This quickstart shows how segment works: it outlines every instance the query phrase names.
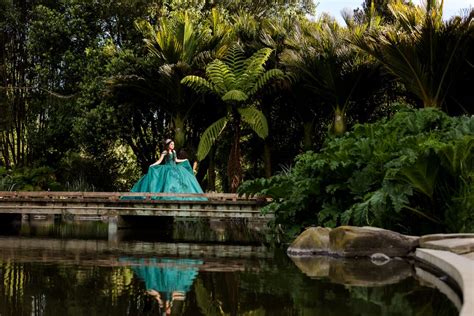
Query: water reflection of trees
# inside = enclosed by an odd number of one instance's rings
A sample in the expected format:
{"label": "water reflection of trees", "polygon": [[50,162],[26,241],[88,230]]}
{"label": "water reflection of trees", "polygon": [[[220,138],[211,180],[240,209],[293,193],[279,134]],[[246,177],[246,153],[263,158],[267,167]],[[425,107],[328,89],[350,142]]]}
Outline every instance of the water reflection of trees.
{"label": "water reflection of trees", "polygon": [[0,315],[85,315],[96,312],[103,315],[120,314],[128,308],[137,309],[137,301],[129,299],[132,293],[136,293],[140,285],[133,281],[133,273],[129,268],[121,267],[83,267],[70,265],[62,266],[54,264],[22,263],[0,262]]}

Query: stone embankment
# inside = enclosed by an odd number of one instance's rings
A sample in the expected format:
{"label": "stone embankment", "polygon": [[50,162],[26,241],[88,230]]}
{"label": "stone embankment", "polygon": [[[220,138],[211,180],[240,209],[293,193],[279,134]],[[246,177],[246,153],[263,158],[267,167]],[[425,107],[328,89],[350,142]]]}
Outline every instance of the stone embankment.
{"label": "stone embankment", "polygon": [[[289,247],[287,251],[289,255],[298,267],[305,273],[311,277],[326,277],[337,283],[365,286],[396,283],[411,275],[412,271],[411,267],[403,257],[414,257],[418,262],[426,264],[440,270],[456,282],[462,292],[462,299],[458,296],[456,292],[438,277],[418,266],[415,267],[417,277],[435,286],[450,299],[460,312],[461,316],[474,315],[474,234],[439,234],[420,236],[408,236],[391,231],[373,227],[340,226],[334,229],[319,227],[311,227],[305,230]],[[350,263],[340,258],[358,258]],[[384,273],[377,272],[383,269]]]}

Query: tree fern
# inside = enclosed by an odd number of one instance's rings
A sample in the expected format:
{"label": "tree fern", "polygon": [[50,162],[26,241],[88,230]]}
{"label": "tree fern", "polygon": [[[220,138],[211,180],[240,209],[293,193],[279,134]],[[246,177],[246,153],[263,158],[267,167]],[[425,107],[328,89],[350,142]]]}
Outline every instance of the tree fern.
{"label": "tree fern", "polygon": [[[263,113],[254,108],[247,107],[258,90],[262,88],[273,78],[281,77],[283,73],[279,70],[273,69],[266,72],[264,65],[273,50],[265,47],[246,59],[243,50],[237,45],[233,45],[229,50],[223,60],[216,59],[206,67],[207,80],[203,78],[199,80],[193,76],[185,77],[181,82],[199,92],[211,91],[227,104],[228,117],[232,120],[232,134],[234,138],[228,164],[228,177],[232,180],[231,189],[234,193],[241,180],[242,172],[240,161],[240,137],[241,121],[246,122],[260,137],[265,138],[268,134],[268,125]],[[202,159],[206,156],[217,137],[225,126],[223,118],[209,127],[204,133],[201,139],[198,150],[198,158]]]}

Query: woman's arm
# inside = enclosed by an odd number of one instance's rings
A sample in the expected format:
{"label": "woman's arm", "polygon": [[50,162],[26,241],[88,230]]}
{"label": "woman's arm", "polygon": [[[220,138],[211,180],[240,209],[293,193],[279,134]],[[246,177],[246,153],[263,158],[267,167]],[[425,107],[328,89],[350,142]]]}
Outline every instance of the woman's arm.
{"label": "woman's arm", "polygon": [[164,158],[167,153],[168,152],[164,151],[163,152],[160,157],[159,160],[154,163],[150,165],[150,167],[153,166],[160,164]]}
{"label": "woman's arm", "polygon": [[189,160],[187,159],[181,159],[175,158],[175,162],[179,163]]}
{"label": "woman's arm", "polygon": [[175,162],[178,163],[179,163],[189,160],[187,159],[178,159],[176,153],[174,153],[175,158]]}

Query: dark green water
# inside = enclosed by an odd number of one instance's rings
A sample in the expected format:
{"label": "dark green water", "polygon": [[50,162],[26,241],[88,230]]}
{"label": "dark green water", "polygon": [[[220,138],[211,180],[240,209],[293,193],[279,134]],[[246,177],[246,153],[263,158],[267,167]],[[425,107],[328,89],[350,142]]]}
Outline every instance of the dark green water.
{"label": "dark green water", "polygon": [[457,310],[447,298],[435,289],[424,285],[412,272],[410,265],[396,276],[393,268],[373,267],[376,278],[357,271],[372,270],[350,262],[322,263],[306,274],[280,249],[270,249],[261,242],[262,234],[257,230],[244,228],[237,224],[194,222],[176,222],[173,229],[122,231],[113,239],[108,238],[107,224],[100,222],[62,223],[34,222],[23,224],[19,232],[3,232],[0,241],[0,315],[270,315],[458,315]]}

